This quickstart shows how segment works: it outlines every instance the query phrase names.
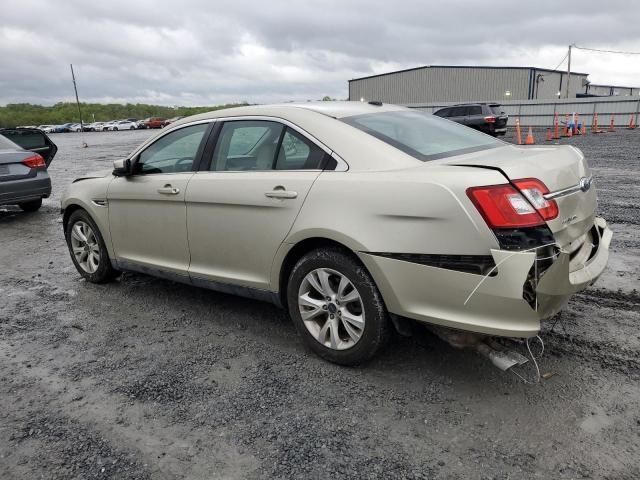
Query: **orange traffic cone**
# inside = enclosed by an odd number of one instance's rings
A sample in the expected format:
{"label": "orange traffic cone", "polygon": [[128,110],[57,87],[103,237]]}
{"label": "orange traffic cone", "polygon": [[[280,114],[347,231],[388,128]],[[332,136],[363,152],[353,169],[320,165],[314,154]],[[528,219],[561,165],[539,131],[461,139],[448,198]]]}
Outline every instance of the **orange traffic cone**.
{"label": "orange traffic cone", "polygon": [[522,145],[521,128],[519,119],[516,119],[516,126],[515,124],[516,132],[516,140],[518,145]]}
{"label": "orange traffic cone", "polygon": [[605,130],[601,130],[598,125],[598,115],[597,111],[594,115],[594,118],[592,128],[592,133],[595,134],[603,133],[604,131]]}
{"label": "orange traffic cone", "polygon": [[569,135],[569,114],[567,113],[565,117],[565,124],[563,134],[562,136],[564,137],[568,137]]}
{"label": "orange traffic cone", "polygon": [[635,129],[635,113],[632,113],[630,121],[628,125],[627,129]]}
{"label": "orange traffic cone", "polygon": [[548,128],[545,139],[545,141],[551,141],[552,139],[552,129],[550,128]]}
{"label": "orange traffic cone", "polygon": [[530,125],[529,129],[528,134],[526,138],[526,145],[531,145],[535,144],[534,138],[533,135],[532,128]]}
{"label": "orange traffic cone", "polygon": [[581,135],[586,135],[587,133],[586,125],[583,123],[581,131]]}
{"label": "orange traffic cone", "polygon": [[580,114],[576,113],[574,118],[573,135],[580,135],[581,133],[579,127],[578,128],[579,122],[579,115]]}
{"label": "orange traffic cone", "polygon": [[611,117],[609,126],[608,130],[609,132],[613,132],[615,131],[614,120],[614,114],[612,114]]}
{"label": "orange traffic cone", "polygon": [[554,133],[552,138],[554,139],[558,139],[560,138],[559,133],[559,123],[558,114],[556,111],[554,121]]}

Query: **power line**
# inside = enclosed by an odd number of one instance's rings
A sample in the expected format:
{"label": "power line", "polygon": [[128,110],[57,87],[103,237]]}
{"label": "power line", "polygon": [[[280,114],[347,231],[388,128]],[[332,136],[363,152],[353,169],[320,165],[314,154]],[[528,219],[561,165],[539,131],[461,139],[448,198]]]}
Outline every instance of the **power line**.
{"label": "power line", "polygon": [[613,50],[599,49],[583,47],[578,46],[574,44],[571,47],[582,50],[598,52],[605,53],[621,54],[630,55],[640,55],[640,52],[620,51]]}
{"label": "power line", "polygon": [[568,55],[568,53],[566,53],[562,59],[555,68],[551,69],[553,70],[557,70],[563,62],[567,59]]}

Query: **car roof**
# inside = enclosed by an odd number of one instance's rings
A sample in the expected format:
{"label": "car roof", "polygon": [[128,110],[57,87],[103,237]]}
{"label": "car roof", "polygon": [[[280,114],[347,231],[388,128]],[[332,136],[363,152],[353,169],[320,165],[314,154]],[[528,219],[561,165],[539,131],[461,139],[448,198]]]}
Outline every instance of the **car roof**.
{"label": "car roof", "polygon": [[178,125],[199,120],[212,119],[233,116],[279,116],[288,111],[292,112],[304,110],[325,115],[334,118],[341,118],[364,114],[375,113],[390,111],[406,110],[406,108],[390,104],[372,104],[367,102],[351,101],[316,101],[312,102],[290,103],[263,105],[252,105],[228,108],[204,113],[184,118],[175,124]]}

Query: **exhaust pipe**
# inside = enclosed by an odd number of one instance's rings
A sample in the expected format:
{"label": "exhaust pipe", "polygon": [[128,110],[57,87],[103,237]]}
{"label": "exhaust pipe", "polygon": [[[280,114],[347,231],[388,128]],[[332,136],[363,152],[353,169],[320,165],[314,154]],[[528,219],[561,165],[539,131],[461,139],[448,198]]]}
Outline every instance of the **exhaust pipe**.
{"label": "exhaust pipe", "polygon": [[509,350],[505,347],[491,338],[490,336],[476,333],[456,330],[442,327],[428,326],[429,330],[456,349],[468,349],[473,350],[489,360],[492,364],[501,370],[506,371],[515,366],[521,366],[528,362],[528,358],[512,350]]}

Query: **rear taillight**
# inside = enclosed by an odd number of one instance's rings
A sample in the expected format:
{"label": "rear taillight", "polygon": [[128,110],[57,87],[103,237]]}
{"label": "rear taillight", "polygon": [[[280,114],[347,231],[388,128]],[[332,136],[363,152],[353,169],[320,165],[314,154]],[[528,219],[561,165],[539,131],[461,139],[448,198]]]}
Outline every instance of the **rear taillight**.
{"label": "rear taillight", "polygon": [[518,189],[529,201],[540,214],[545,221],[551,220],[557,217],[559,213],[558,205],[555,200],[548,200],[543,197],[550,192],[548,189],[540,180],[533,178],[515,180],[513,183]]}
{"label": "rear taillight", "polygon": [[488,117],[484,117],[485,122],[490,123],[495,123],[496,121],[496,117],[494,116],[486,116]]}
{"label": "rear taillight", "polygon": [[480,187],[474,187],[467,189],[467,194],[487,223],[490,228],[512,228],[536,226],[545,223],[540,215],[523,196],[510,184],[503,185],[499,185]]}
{"label": "rear taillight", "polygon": [[38,154],[29,157],[21,161],[23,162],[20,162],[30,168],[46,168],[46,164],[42,156]]}
{"label": "rear taillight", "polygon": [[467,188],[467,194],[487,223],[490,228],[514,228],[529,227],[541,225],[547,220],[555,218],[558,214],[558,206],[554,200],[546,200],[543,195],[549,192],[546,186],[537,179],[521,179],[508,184]]}

